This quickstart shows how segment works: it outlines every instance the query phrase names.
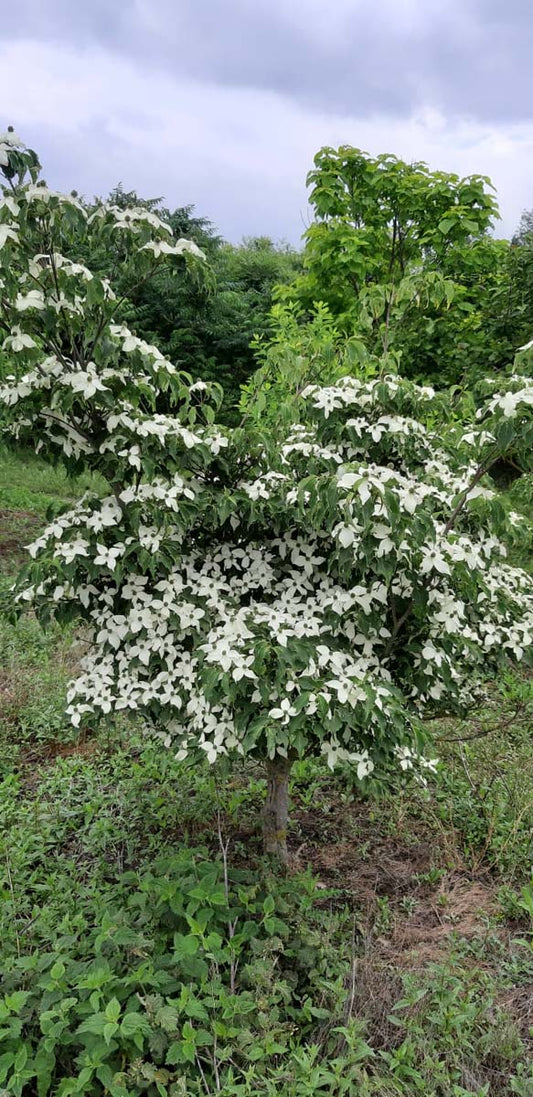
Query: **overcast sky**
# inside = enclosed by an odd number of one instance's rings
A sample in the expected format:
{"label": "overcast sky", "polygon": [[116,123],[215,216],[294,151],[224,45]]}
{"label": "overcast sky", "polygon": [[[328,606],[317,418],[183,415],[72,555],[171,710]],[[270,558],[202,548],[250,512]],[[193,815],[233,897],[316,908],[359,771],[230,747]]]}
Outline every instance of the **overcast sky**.
{"label": "overcast sky", "polygon": [[192,203],[231,240],[260,233],[297,242],[309,219],[304,178],[320,145],[353,144],[374,154],[390,151],[406,159],[425,159],[432,168],[489,175],[496,186],[502,215],[497,235],[511,235],[523,208],[533,208],[533,5],[530,0],[15,0],[0,0],[2,23],[0,59],[0,130],[9,123],[39,152],[49,185],[104,195],[119,181],[147,197],[164,195],[170,207]]}

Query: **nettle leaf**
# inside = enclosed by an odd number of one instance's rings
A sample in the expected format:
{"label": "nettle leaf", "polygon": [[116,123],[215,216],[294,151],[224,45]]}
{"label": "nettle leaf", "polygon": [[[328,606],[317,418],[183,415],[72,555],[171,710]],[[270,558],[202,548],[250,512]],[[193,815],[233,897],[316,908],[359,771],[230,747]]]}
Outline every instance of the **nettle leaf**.
{"label": "nettle leaf", "polygon": [[102,1030],[102,1034],[104,1038],[106,1044],[109,1046],[113,1037],[117,1032],[119,1028],[118,1023],[113,1021],[107,1021],[103,1026]]}
{"label": "nettle leaf", "polygon": [[2,1083],[6,1080],[7,1076],[13,1067],[15,1062],[15,1052],[5,1052],[0,1055],[0,1083]]}
{"label": "nettle leaf", "polygon": [[180,960],[189,958],[195,956],[199,948],[199,941],[198,937],[191,934],[186,936],[179,934],[175,934],[173,941],[173,951],[174,959],[179,962]]}
{"label": "nettle leaf", "polygon": [[5,995],[4,1000],[5,1005],[10,1013],[18,1014],[22,1009],[30,996],[30,993],[25,991],[16,991]]}
{"label": "nettle leaf", "polygon": [[184,1006],[184,1011],[187,1016],[196,1019],[203,1020],[207,1020],[209,1015],[207,1010],[203,1003],[197,999],[191,997]]}
{"label": "nettle leaf", "polygon": [[146,1017],[138,1013],[131,1012],[125,1014],[120,1024],[120,1035],[127,1038],[132,1038],[137,1047],[142,1050],[144,1043],[144,1037],[150,1035],[152,1031],[151,1026]]}
{"label": "nettle leaf", "polygon": [[101,1012],[98,1012],[84,1020],[78,1027],[76,1032],[82,1034],[86,1034],[103,1035],[105,1026],[109,1023],[106,1018],[105,1013]]}
{"label": "nettle leaf", "polygon": [[168,1004],[158,1009],[155,1018],[155,1023],[166,1032],[169,1033],[175,1032],[178,1026],[179,1016],[179,1011],[176,1006]]}
{"label": "nettle leaf", "polygon": [[119,1002],[116,998],[112,998],[107,1004],[105,1008],[105,1016],[108,1021],[115,1022],[119,1019],[121,1011],[121,1007]]}

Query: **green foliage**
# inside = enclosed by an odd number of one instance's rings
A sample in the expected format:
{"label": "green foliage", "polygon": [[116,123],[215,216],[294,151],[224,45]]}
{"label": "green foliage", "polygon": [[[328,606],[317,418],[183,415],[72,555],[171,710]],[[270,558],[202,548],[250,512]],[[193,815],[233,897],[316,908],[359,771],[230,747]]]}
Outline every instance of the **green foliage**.
{"label": "green foliage", "polygon": [[[247,238],[238,246],[224,242],[207,219],[195,216],[193,205],[171,211],[164,207],[161,199],[141,200],[136,193],[117,188],[109,195],[109,201],[124,209],[132,205],[154,212],[171,226],[175,238],[186,237],[202,248],[209,260],[209,270],[191,280],[190,271],[166,268],[158,270],[153,277],[141,283],[129,272],[119,273],[117,284],[129,303],[124,313],[133,330],[149,342],[155,342],[165,354],[196,378],[221,384],[224,390],[224,417],[230,421],[235,419],[240,386],[246,382],[256,367],[251,341],[270,330],[270,314],[274,287],[291,281],[301,266],[299,253],[284,244],[275,245],[268,237]],[[107,252],[98,265],[99,271],[113,277],[114,270]],[[91,255],[86,260],[91,266]]]}
{"label": "green foliage", "polygon": [[184,277],[174,278],[161,274],[137,294],[131,294],[134,308],[130,321],[135,330],[156,341],[163,351],[195,376],[222,384],[225,393],[224,412],[227,419],[234,421],[240,386],[245,383],[256,368],[252,344],[253,340],[269,331],[271,306],[274,286],[291,280],[299,264],[297,253],[287,248],[274,246],[269,239],[247,240],[237,246],[226,243],[209,252],[213,279],[209,285],[196,285]]}
{"label": "green foliage", "polygon": [[436,729],[437,747],[442,762],[438,783],[433,789],[430,804],[415,795],[421,815],[430,816],[437,841],[444,840],[446,834],[455,833],[460,839],[462,855],[474,873],[482,865],[501,878],[514,883],[522,883],[533,861],[533,774],[530,761],[533,718],[533,680],[530,675],[520,676],[505,673],[475,718],[455,723],[444,722]]}
{"label": "green foliage", "polygon": [[[33,749],[36,745],[70,743],[78,739],[65,715],[65,695],[68,682],[76,665],[75,656],[78,650],[71,629],[63,630],[55,628],[45,633],[34,619],[28,618],[15,626],[0,615],[0,688],[2,701],[0,715],[0,773],[5,765],[9,770],[21,751]],[[3,575],[0,587],[0,603],[8,604],[9,581]]]}
{"label": "green foliage", "polygon": [[271,313],[271,332],[268,338],[256,338],[252,344],[259,365],[249,382],[242,386],[240,408],[245,418],[282,435],[287,426],[301,418],[303,409],[301,394],[309,383],[327,384],[349,374],[372,378],[378,371],[378,366],[370,360],[363,343],[354,337],[348,340],[340,330],[326,305],[318,304],[306,323],[301,323],[305,316],[295,304],[274,304]]}
{"label": "green foliage", "polygon": [[342,331],[363,340],[371,354],[387,352],[406,376],[443,385],[468,381],[491,366],[504,366],[520,341],[524,317],[517,323],[522,307],[515,303],[510,245],[486,234],[498,214],[488,178],[475,175],[462,179],[451,173],[431,172],[424,163],[408,164],[391,155],[371,156],[347,145],[339,149],[323,148],[315,158],[315,169],[309,173],[310,201],[317,217],[306,233],[303,274],[278,296],[296,302],[309,313],[316,302],[325,302]]}
{"label": "green foliage", "polygon": [[499,314],[495,310],[494,321],[499,335],[503,329],[503,335],[508,338],[511,331],[516,345],[530,342],[533,332],[533,211],[524,211],[516,232],[512,239],[508,259],[508,269],[507,273],[508,291],[506,296],[501,295]]}
{"label": "green foliage", "polygon": [[[498,1075],[512,1074],[524,1050],[517,1026],[497,1004],[494,986],[481,970],[467,967],[459,954],[447,964],[431,965],[424,977],[408,976],[404,982],[404,996],[395,1005],[391,1020],[402,1032],[404,1038],[397,1048],[382,1053],[395,1081],[401,1084],[400,1093],[425,1094],[429,1079],[432,1093],[452,1094],[456,1097],[479,1097],[501,1091],[498,1087]],[[533,1082],[533,1074],[526,1074]],[[532,1093],[529,1088],[521,1092]]]}
{"label": "green foliage", "polygon": [[[398,948],[399,899],[394,884],[378,900],[370,925],[362,909],[363,892],[355,892],[355,917],[347,908],[347,881],[341,877],[335,891],[316,884],[307,873],[275,879],[266,868],[248,869],[231,822],[231,789],[218,790],[208,767],[192,772],[155,744],[129,738],[127,749],[115,740],[38,767],[36,774],[30,764],[5,775],[1,788],[0,849],[1,927],[0,1070],[7,1095],[77,1093],[85,1097],[219,1093],[226,1097],[305,1097],[361,1094],[366,1097],[531,1096],[529,1050],[519,1012],[509,1012],[505,1002],[530,984],[533,968],[528,948],[482,925],[475,940],[460,939],[461,928],[437,897],[445,868],[416,883],[414,896],[434,887],[436,910],[457,942],[432,966],[417,964],[399,980],[393,948]],[[377,849],[386,850],[387,822],[390,826],[390,849],[419,850],[418,811],[431,823],[433,796],[433,783],[374,806]],[[327,855],[333,836],[325,837],[329,811],[335,810],[335,786],[324,793],[324,771],[306,762],[293,793],[317,808],[317,788],[322,788],[319,848]],[[339,805],[342,827],[337,840],[358,859],[361,841],[348,830],[364,808],[359,799]],[[520,772],[528,745],[527,714],[507,731],[511,771]],[[443,789],[443,799],[468,813],[472,827],[480,804],[471,793],[469,802],[457,779]],[[459,834],[459,815],[453,811],[444,831],[434,830],[434,854],[451,858],[450,842]],[[494,698],[493,719],[503,702],[510,716],[517,698],[518,680],[508,698]],[[515,849],[517,873],[525,864],[523,851]],[[240,808],[253,795],[242,783]],[[519,733],[524,754],[511,753]],[[412,898],[413,924],[418,924],[417,898]],[[456,872],[466,873],[458,847]],[[479,878],[480,865],[473,860],[471,880]]]}
{"label": "green foliage", "polygon": [[[202,850],[184,849],[181,853],[155,861],[148,872],[130,872],[116,882],[95,905],[87,899],[62,918],[40,950],[14,957],[4,966],[4,1000],[1,1035],[0,1079],[11,1094],[21,1094],[25,1083],[34,1078],[39,1093],[123,1094],[180,1092],[201,1093],[202,1075],[210,1087],[238,1093],[237,1085],[268,1074],[279,1058],[290,1051],[295,1024],[307,1031],[334,1006],[342,986],[327,979],[327,949],[318,950],[319,935],[313,929],[313,888],[303,882],[282,884],[252,880],[249,873],[232,871],[226,884],[221,863],[206,861]],[[41,925],[31,929],[34,946]]]}

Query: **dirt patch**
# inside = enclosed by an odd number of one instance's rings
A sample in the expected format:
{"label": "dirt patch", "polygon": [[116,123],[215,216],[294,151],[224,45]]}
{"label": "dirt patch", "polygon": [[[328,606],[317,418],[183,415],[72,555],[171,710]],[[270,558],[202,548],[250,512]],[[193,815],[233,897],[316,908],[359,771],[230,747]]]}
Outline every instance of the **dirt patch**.
{"label": "dirt patch", "polygon": [[533,1042],[533,982],[526,985],[511,988],[503,992],[499,997],[498,1003],[501,1008],[512,1017],[525,1043],[531,1046]]}
{"label": "dirt patch", "polygon": [[22,766],[31,765],[53,765],[56,760],[75,756],[88,757],[93,756],[99,746],[97,739],[85,739],[83,741],[71,743],[46,742],[39,746],[34,745],[21,751],[20,761]]}
{"label": "dirt patch", "polygon": [[16,557],[27,556],[23,548],[43,526],[43,518],[29,511],[0,509],[0,557],[5,561]]}
{"label": "dirt patch", "polygon": [[1,533],[3,523],[7,522],[13,524],[19,521],[29,524],[38,525],[41,521],[40,517],[35,514],[35,512],[22,509],[12,509],[0,508],[0,531]]}
{"label": "dirt patch", "polygon": [[303,867],[309,863],[315,872],[328,886],[341,887],[363,905],[375,903],[376,897],[400,898],[412,889],[414,876],[423,876],[443,860],[442,851],[435,848],[435,838],[422,826],[411,820],[408,841],[398,832],[384,833],[383,821],[376,820],[375,807],[361,801],[349,806],[339,805],[330,810],[326,820],[322,819],[319,812],[296,810],[295,814],[302,840],[296,854]]}
{"label": "dirt patch", "polygon": [[[409,820],[409,831],[390,827],[384,818],[376,818],[375,806],[362,801],[350,805],[331,806],[326,823],[327,833],[320,833],[316,812],[295,809],[302,841],[296,855],[296,867],[305,868],[308,864],[324,887],[340,890],[340,903],[353,905],[362,939],[369,942],[367,950],[372,959],[360,962],[364,980],[391,981],[391,973],[422,968],[446,958],[453,938],[470,939],[483,936],[490,918],[494,934],[495,915],[499,912],[498,886],[488,873],[469,871],[458,847],[440,841],[423,820]],[[375,989],[376,999],[383,1000],[383,990]],[[375,992],[368,987],[364,992],[365,998]]]}
{"label": "dirt patch", "polygon": [[415,891],[413,898],[416,905],[411,915],[400,916],[395,912],[393,929],[388,942],[388,947],[395,958],[397,965],[410,967],[434,962],[448,949],[451,935],[464,939],[481,936],[489,916],[497,914],[498,906],[495,884],[485,884],[465,878],[452,877],[444,879],[434,893],[426,898],[417,897]]}

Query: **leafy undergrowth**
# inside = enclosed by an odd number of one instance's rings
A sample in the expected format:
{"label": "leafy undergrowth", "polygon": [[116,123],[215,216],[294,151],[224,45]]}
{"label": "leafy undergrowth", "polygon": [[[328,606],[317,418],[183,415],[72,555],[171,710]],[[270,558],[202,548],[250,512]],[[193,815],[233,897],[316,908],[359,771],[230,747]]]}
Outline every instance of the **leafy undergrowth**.
{"label": "leafy undergrowth", "polygon": [[[319,1094],[371,1097],[533,1097],[533,765],[531,759],[532,679],[514,674],[494,686],[483,710],[470,722],[445,721],[433,728],[442,764],[428,786],[392,778],[379,795],[357,783],[349,771],[332,774],[312,761],[294,767],[290,873],[284,876],[261,859],[258,821],[264,788],[260,768],[190,768],[129,724],[75,733],[63,716],[64,689],[80,655],[75,634],[51,630],[45,636],[30,617],[16,624],[0,622],[0,812],[0,970],[0,1092],[21,1095],[193,1095],[310,1097]],[[10,472],[5,528],[4,587],[30,528],[39,529],[47,504],[76,494],[78,486],[42,479],[38,461]]]}

